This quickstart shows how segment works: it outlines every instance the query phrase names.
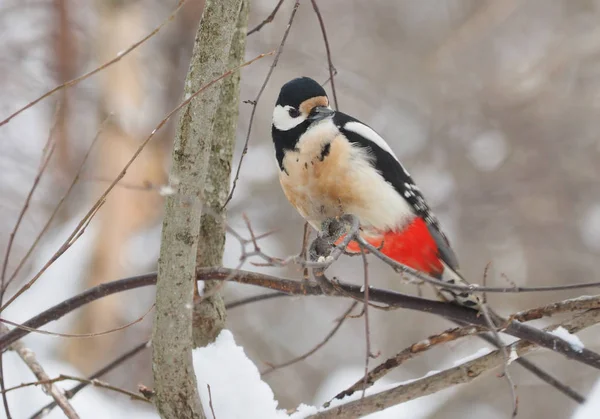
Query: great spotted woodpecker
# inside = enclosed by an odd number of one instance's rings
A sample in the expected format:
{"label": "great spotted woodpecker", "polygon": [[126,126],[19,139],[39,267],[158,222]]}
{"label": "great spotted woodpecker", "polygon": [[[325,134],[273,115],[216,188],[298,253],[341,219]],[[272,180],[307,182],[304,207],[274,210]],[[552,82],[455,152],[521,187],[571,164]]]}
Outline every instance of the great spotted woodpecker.
{"label": "great spotted woodpecker", "polygon": [[[457,258],[421,192],[385,140],[367,125],[348,115],[332,109],[325,91],[320,84],[307,76],[291,80],[282,87],[273,113],[272,133],[279,170],[279,179],[286,197],[302,216],[319,232],[327,220],[351,214],[359,219],[361,236],[370,243],[380,248],[381,252],[396,261],[449,283],[467,284],[460,274]],[[447,299],[469,307],[477,307],[481,303],[475,295],[457,290],[439,289]],[[360,252],[358,244],[351,241],[346,250],[350,252]]]}

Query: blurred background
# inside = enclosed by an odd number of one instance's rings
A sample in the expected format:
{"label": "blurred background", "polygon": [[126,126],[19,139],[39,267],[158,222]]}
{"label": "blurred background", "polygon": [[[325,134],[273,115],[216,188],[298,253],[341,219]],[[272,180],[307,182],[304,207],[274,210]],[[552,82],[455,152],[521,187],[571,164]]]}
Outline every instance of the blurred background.
{"label": "blurred background", "polygon": [[[597,280],[600,251],[600,59],[600,0],[321,0],[319,4],[325,20],[337,75],[335,82],[341,109],[369,124],[385,138],[419,184],[442,223],[471,282],[481,283],[485,266],[491,262],[487,285],[545,285]],[[115,65],[69,90],[63,90],[0,127],[0,255],[5,253],[9,237],[38,170],[50,132],[57,144],[14,242],[8,268],[9,277],[19,265],[71,183],[98,130],[100,134],[76,186],[13,281],[8,296],[30,279],[57,249],[159,121],[179,103],[203,1],[189,1],[177,17],[156,36]],[[51,88],[97,67],[145,36],[171,13],[177,2],[150,0],[0,0],[0,116],[1,120]],[[159,191],[166,182],[175,117],[145,149],[79,241],[2,315],[18,323],[80,291],[103,282],[155,270],[159,247],[163,199]],[[304,220],[290,207],[279,187],[270,134],[271,111],[281,84],[303,74],[324,82],[328,77],[325,49],[315,13],[307,0],[301,4],[279,63],[257,109],[250,146],[228,214],[231,226],[245,233],[244,212],[257,233],[276,232],[261,242],[265,253],[283,257],[300,251]],[[350,302],[321,298],[276,299],[231,310],[227,326],[261,371],[310,350],[328,333]],[[365,351],[363,319],[350,319],[323,349],[304,361],[265,376],[282,408],[323,402],[361,377]],[[142,323],[110,335],[84,340],[31,335],[24,339],[53,377],[60,373],[87,374],[151,336],[151,314]],[[411,403],[410,418],[508,417],[512,406],[507,382],[491,373],[472,382]],[[87,333],[118,327],[141,316],[153,302],[153,290],[140,289],[96,302],[46,327],[48,331]],[[373,350],[382,352],[373,366],[414,342],[453,326],[445,320],[409,311],[384,312],[370,311]],[[517,388],[521,418],[567,418],[577,405],[515,364],[510,367]],[[420,377],[429,371],[443,369],[484,346],[475,337],[447,344],[403,365],[388,378],[393,382]],[[157,417],[144,405],[95,389],[87,389],[73,400],[84,417]],[[544,351],[530,358],[585,395],[598,377],[598,372]],[[279,46],[294,1],[286,0],[274,21],[247,39],[247,59]],[[150,353],[146,351],[103,379],[136,392],[138,382],[152,387]],[[582,294],[574,291],[538,294],[488,295],[491,305],[503,314]],[[38,388],[11,392],[9,399],[15,418],[27,417],[49,400]],[[272,61],[268,57],[243,70],[241,100],[254,99]],[[415,294],[416,286],[403,283],[374,257],[369,266],[372,285]],[[4,356],[5,378],[9,387],[33,378],[14,354]],[[362,282],[360,258],[344,258],[331,269],[341,280]],[[270,14],[277,0],[250,0],[250,29]],[[248,124],[251,106],[240,103],[236,166]],[[229,283],[223,291],[228,302],[264,291]],[[233,238],[227,243],[224,266],[235,267],[239,260],[239,244]],[[244,268],[300,279],[300,269],[258,268],[248,264]],[[600,351],[597,329],[579,334],[588,348]]]}

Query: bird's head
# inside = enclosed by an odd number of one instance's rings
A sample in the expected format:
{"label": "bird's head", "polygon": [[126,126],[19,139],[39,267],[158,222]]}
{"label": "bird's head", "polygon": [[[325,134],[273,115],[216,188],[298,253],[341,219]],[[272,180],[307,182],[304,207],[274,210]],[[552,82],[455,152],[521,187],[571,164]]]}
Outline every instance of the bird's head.
{"label": "bird's head", "polygon": [[282,86],[273,114],[273,128],[279,131],[290,131],[302,124],[307,127],[311,124],[331,116],[334,112],[329,106],[329,101],[326,93],[322,86],[313,79],[306,77],[302,77],[291,80]]}

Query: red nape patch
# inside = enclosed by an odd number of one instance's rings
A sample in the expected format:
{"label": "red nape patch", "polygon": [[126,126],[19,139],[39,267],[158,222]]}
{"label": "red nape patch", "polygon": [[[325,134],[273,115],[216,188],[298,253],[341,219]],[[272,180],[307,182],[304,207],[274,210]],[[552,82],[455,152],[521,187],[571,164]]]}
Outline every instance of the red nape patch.
{"label": "red nape patch", "polygon": [[[366,241],[372,245],[380,249],[383,254],[400,263],[433,276],[440,276],[443,271],[443,266],[438,256],[438,250],[435,241],[429,232],[427,225],[422,218],[417,217],[412,223],[400,231],[391,231],[384,233],[382,237],[371,238],[365,237]],[[360,253],[360,248],[357,242],[351,241],[345,250],[351,253]],[[343,239],[343,237],[336,242],[336,244],[340,243]]]}

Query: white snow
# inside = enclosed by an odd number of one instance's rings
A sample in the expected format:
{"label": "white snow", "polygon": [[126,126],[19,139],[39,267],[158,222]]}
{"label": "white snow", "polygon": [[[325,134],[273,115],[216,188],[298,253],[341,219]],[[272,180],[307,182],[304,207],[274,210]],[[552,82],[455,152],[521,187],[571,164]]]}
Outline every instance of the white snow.
{"label": "white snow", "polygon": [[[409,418],[414,419],[427,418],[449,399],[457,390],[453,387],[434,394],[391,407],[364,417],[366,419],[386,419]],[[364,370],[360,367],[340,369],[330,375],[326,381],[322,384],[313,403],[320,406],[341,390],[347,388],[363,376]],[[372,395],[401,385],[408,384],[419,379],[438,373],[440,371],[429,371],[425,376],[400,382],[394,382],[384,377],[367,390],[366,395]],[[296,413],[291,415],[291,419],[302,419],[309,415],[325,410],[311,406],[301,405]],[[330,406],[335,407],[361,398],[363,392],[359,391],[352,395],[341,400],[333,400]]]}
{"label": "white snow", "polygon": [[[305,404],[301,404],[291,415],[278,408],[278,404],[270,387],[262,381],[258,369],[245,354],[243,348],[237,345],[231,332],[224,329],[214,343],[204,348],[193,350],[193,363],[197,378],[199,391],[203,406],[208,417],[212,417],[207,384],[210,384],[212,404],[217,418],[238,419],[302,419],[326,409]],[[364,417],[370,419],[386,419],[402,417],[410,413],[412,418],[426,417],[449,398],[456,390],[451,388],[433,395],[392,407]],[[319,390],[315,403],[320,406],[339,391],[354,383],[362,374],[362,368],[340,371],[331,375]],[[365,393],[370,395],[412,382],[423,377],[398,383],[380,380]],[[356,393],[341,400],[332,400],[330,408],[341,405],[361,398],[362,392]],[[430,371],[425,377],[438,373],[440,371]]]}
{"label": "white snow", "polygon": [[[158,415],[149,405],[139,402],[132,404],[128,401],[126,396],[117,396],[109,391],[90,386],[70,400],[72,405],[81,418],[146,419],[159,419]],[[28,387],[7,393],[11,412],[13,418],[27,418],[52,399],[42,392],[39,387]],[[12,352],[6,352],[4,364],[7,387],[18,385],[35,379],[23,362]],[[57,361],[38,353],[38,358],[43,365],[45,370],[50,377],[55,377],[62,373],[77,376],[84,376],[83,372],[75,370],[71,364]],[[65,415],[59,408],[55,408],[46,418],[51,419],[64,419]],[[75,383],[66,381],[57,383],[58,388],[67,389],[73,387]],[[0,407],[0,418],[5,418],[4,409]]]}
{"label": "white snow", "polygon": [[488,348],[481,348],[472,354],[462,358],[455,361],[454,362],[454,366],[457,366],[473,360],[488,354],[492,351]]}
{"label": "white snow", "polygon": [[519,358],[518,354],[514,346],[512,346],[510,352],[508,360],[508,364],[510,365],[513,362]]}
{"label": "white snow", "polygon": [[238,419],[279,419],[288,417],[285,411],[276,409],[278,404],[270,387],[262,381],[257,367],[247,358],[242,347],[237,346],[231,332],[223,329],[214,343],[207,346],[193,351],[193,363],[197,378],[198,387],[203,406],[208,417],[212,417],[209,405],[209,397],[207,383],[211,386],[212,404],[217,418]]}
{"label": "white snow", "polygon": [[582,352],[585,346],[578,336],[569,333],[564,327],[560,326],[549,333],[552,334],[568,342],[571,346],[574,351],[578,352]]}
{"label": "white snow", "polygon": [[586,403],[579,407],[575,412],[571,419],[597,419],[599,415],[600,409],[600,380],[598,380],[588,395]]}
{"label": "white snow", "polygon": [[162,196],[167,196],[174,195],[176,191],[175,190],[171,185],[162,185],[159,189],[159,194]]}

